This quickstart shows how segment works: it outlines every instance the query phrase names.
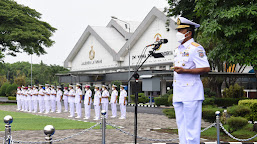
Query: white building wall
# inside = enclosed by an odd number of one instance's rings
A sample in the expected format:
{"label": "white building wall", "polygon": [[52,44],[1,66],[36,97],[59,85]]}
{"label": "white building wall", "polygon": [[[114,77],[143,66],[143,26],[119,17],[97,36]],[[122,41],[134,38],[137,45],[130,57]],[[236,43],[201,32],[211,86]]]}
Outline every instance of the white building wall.
{"label": "white building wall", "polygon": [[[107,68],[116,67],[118,66],[118,63],[115,61],[113,61],[113,57],[112,56],[97,40],[94,36],[90,35],[78,53],[71,63],[71,71],[89,70],[98,69],[103,69]],[[90,60],[89,55],[90,49],[91,51],[91,47],[93,47],[93,51],[95,52],[95,56],[94,59]]]}
{"label": "white building wall", "polygon": [[[168,39],[168,43],[161,46],[160,50],[156,51],[157,53],[161,52],[165,52],[169,54],[164,57],[166,58],[160,58],[156,59],[152,57],[147,60],[145,64],[152,64],[173,63],[173,58],[174,60],[173,54],[174,50],[179,44],[176,40],[176,30],[170,29],[169,33],[166,29],[166,25],[165,22],[161,21],[160,19],[156,18],[148,28],[142,35],[138,40],[134,46],[132,47],[131,48],[130,54],[131,58],[130,62],[131,66],[136,65],[136,64],[138,61],[139,57],[143,50],[145,46],[153,43],[157,40],[156,39],[155,35],[159,33],[160,35],[159,39],[164,39],[164,38]],[[124,59],[124,62],[120,65],[124,66],[128,66],[129,61],[128,54],[127,54]],[[147,52],[152,50],[152,47],[148,47],[146,53],[145,52],[146,56],[147,56],[149,52]]]}

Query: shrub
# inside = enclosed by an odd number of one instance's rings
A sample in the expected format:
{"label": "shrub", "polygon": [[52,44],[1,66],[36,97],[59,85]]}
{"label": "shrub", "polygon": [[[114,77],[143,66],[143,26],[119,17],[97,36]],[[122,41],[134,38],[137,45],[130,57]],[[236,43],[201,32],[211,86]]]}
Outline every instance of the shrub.
{"label": "shrub", "polygon": [[166,97],[155,97],[154,100],[156,105],[158,106],[162,105],[169,106],[172,104],[168,102],[168,98]]}
{"label": "shrub", "polygon": [[6,92],[5,94],[7,87],[11,84],[7,83],[5,83],[1,86],[0,91],[0,96],[6,96]]}
{"label": "shrub", "polygon": [[16,97],[12,96],[8,96],[8,100],[16,100]]}
{"label": "shrub", "polygon": [[235,82],[234,86],[232,85],[231,84],[229,88],[225,88],[223,92],[223,96],[227,98],[240,98],[244,97],[244,88],[240,86],[236,83]]}
{"label": "shrub", "polygon": [[215,99],[213,98],[205,98],[204,102],[203,100],[203,105],[214,105],[214,103]]}
{"label": "shrub", "polygon": [[163,112],[167,117],[171,119],[171,118],[175,118],[175,112],[173,108],[171,109],[164,109]]}
{"label": "shrub", "polygon": [[[138,103],[144,103],[144,104],[150,101],[151,100],[147,97],[146,97],[144,93],[138,93]],[[131,98],[132,102],[135,102],[135,95],[131,95]]]}
{"label": "shrub", "polygon": [[247,98],[215,98],[214,100],[214,104],[215,104],[219,107],[229,107],[230,106],[237,105],[239,100],[245,99]]}
{"label": "shrub", "polygon": [[221,112],[220,115],[222,115],[223,109],[211,106],[207,106],[209,107],[203,107],[202,110],[202,118],[206,121],[210,122],[214,122],[216,119],[215,111],[216,113],[216,111],[220,111]]}
{"label": "shrub", "polygon": [[173,94],[170,94],[168,98],[168,101],[171,105],[173,102]]}
{"label": "shrub", "polygon": [[206,98],[209,97],[215,97],[216,96],[216,92],[211,91],[211,89],[209,88],[205,88],[204,90],[204,94]]}
{"label": "shrub", "polygon": [[229,107],[228,110],[228,114],[233,115],[231,116],[240,117],[238,116],[242,117],[246,117],[245,116],[250,114],[251,111],[249,107],[242,105],[234,105],[236,106]]}
{"label": "shrub", "polygon": [[17,89],[18,85],[14,83],[14,84],[8,86],[5,92],[6,96],[15,96],[16,94]]}
{"label": "shrub", "polygon": [[228,127],[230,133],[231,133],[242,128],[248,124],[248,123],[247,119],[246,119],[242,117],[230,117],[227,121],[227,123],[229,127],[229,129]]}
{"label": "shrub", "polygon": [[248,120],[252,121],[256,121],[257,119],[257,99],[250,99],[246,100],[240,100],[238,103],[238,105],[243,105],[249,107],[251,110],[251,112],[247,118]]}
{"label": "shrub", "polygon": [[173,89],[172,89],[168,91],[167,94],[169,95],[173,94]]}

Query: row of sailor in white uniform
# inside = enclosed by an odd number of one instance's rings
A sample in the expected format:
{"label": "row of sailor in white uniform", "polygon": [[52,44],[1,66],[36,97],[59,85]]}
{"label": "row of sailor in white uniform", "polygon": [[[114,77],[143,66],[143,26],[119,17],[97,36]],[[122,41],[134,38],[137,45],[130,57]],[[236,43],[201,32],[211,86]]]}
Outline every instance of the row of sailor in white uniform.
{"label": "row of sailor in white uniform", "polygon": [[[70,112],[69,117],[74,117],[77,112],[77,118],[82,118],[82,94],[81,85],[79,84],[76,85],[76,89],[71,85],[69,85],[69,89],[65,86],[63,93],[59,85],[56,90],[54,85],[45,84],[45,88],[43,85],[39,85],[39,89],[35,84],[32,89],[31,86],[26,87],[22,86],[23,87],[18,87],[16,96],[17,102],[17,110],[26,112],[41,113],[47,114],[51,112],[61,113],[62,107],[62,99],[64,104],[64,112]],[[89,85],[86,85],[85,88],[84,104],[85,110],[85,115],[84,119],[90,119],[91,115],[91,105],[94,104],[95,115],[94,120],[100,120],[100,110],[102,105],[102,110],[106,110],[106,119],[108,116],[108,111],[109,99],[110,95],[107,86],[103,85],[102,88],[102,93],[99,86],[95,86],[94,93],[94,101],[92,101],[92,92]],[[119,101],[121,114],[120,119],[126,119],[126,108],[127,100],[126,102],[127,93],[124,87],[126,86],[120,85],[120,92]],[[112,112],[112,118],[117,117],[117,105],[118,95],[117,86],[113,84],[112,91],[110,101]]]}

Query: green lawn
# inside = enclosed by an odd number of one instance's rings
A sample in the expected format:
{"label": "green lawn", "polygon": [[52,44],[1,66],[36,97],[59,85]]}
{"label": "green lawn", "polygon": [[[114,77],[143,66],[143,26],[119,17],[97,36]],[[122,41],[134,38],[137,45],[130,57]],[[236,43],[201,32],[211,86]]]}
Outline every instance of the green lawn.
{"label": "green lawn", "polygon": [[[2,119],[0,123],[0,131],[4,131],[5,125],[5,124],[3,121],[4,116],[9,115],[11,115],[13,118],[13,123],[11,124],[12,128],[12,131],[27,130],[43,130],[46,125],[52,125],[54,126],[56,130],[75,129],[85,129],[90,127],[96,124],[97,123],[93,123],[80,121],[71,120],[62,118],[54,118],[43,116],[39,116],[26,113],[17,112],[3,111],[0,110],[0,118]],[[100,128],[99,126],[95,128]],[[107,128],[110,128],[108,125]]]}

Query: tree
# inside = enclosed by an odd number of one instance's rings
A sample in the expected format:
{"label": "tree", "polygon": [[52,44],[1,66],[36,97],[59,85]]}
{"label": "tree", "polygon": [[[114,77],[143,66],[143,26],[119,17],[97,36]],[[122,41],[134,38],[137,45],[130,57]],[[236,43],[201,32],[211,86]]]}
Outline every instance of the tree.
{"label": "tree", "polygon": [[[45,47],[49,47],[53,45],[54,41],[50,39],[53,33],[57,30],[49,24],[43,21],[40,21],[41,16],[42,15],[35,10],[25,6],[18,4],[12,0],[0,0],[0,34],[1,32],[0,39],[0,50],[4,51],[8,54],[15,56],[15,53],[24,52],[31,54],[41,55],[42,54],[46,54]],[[0,52],[0,62],[4,55]]]}
{"label": "tree", "polygon": [[[203,45],[206,50],[208,57],[212,70],[215,70],[219,72],[226,72],[227,70],[224,66],[225,63],[228,66],[235,64],[239,64],[239,71],[237,72],[242,72],[246,65],[250,65],[254,67],[256,78],[257,76],[257,69],[255,65],[257,64],[257,51],[254,47],[257,37],[255,24],[257,12],[256,1],[250,0],[244,0],[246,1],[238,0],[229,1],[227,0],[168,0],[170,7],[166,11],[168,16],[176,16],[180,15],[188,18],[196,22],[201,24],[200,30],[199,28],[196,33],[196,37],[197,41]],[[221,86],[224,81],[227,83],[226,79],[222,78],[209,78],[211,88],[216,91],[218,96],[221,97]],[[236,79],[232,79],[232,83],[235,82]]]}
{"label": "tree", "polygon": [[20,76],[22,75],[15,77],[14,82],[16,84],[20,86],[22,86],[26,85],[26,79],[25,75]]}

